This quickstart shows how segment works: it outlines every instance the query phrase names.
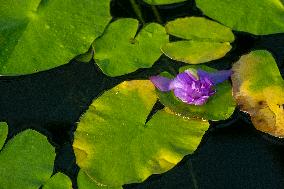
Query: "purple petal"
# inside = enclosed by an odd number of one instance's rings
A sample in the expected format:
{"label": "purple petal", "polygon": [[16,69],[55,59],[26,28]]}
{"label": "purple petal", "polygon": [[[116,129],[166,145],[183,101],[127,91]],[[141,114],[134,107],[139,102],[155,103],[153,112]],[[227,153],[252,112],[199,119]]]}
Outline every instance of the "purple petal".
{"label": "purple petal", "polygon": [[195,81],[199,80],[193,75],[189,72],[183,72],[179,74],[175,77],[170,85],[170,88],[171,90],[177,88],[183,88],[188,85],[192,85],[190,84],[194,81]]}
{"label": "purple petal", "polygon": [[212,73],[204,71],[200,69],[197,70],[198,76],[201,78],[199,79],[205,78],[209,78],[214,84],[215,85],[222,82],[226,80],[231,76],[232,72],[231,70],[223,70]]}
{"label": "purple petal", "polygon": [[166,77],[158,76],[151,76],[150,79],[151,81],[159,90],[164,92],[172,90],[169,88],[171,81],[172,83],[172,80]]}

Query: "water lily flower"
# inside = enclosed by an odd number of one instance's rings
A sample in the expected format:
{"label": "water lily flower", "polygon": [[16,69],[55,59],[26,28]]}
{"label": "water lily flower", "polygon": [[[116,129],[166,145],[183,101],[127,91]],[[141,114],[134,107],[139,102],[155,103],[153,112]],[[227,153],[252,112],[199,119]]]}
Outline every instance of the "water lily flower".
{"label": "water lily flower", "polygon": [[210,73],[203,70],[199,69],[195,72],[191,70],[186,70],[175,77],[175,78],[171,79],[161,76],[154,76],[150,77],[151,82],[161,91],[164,92],[173,91],[176,97],[185,103],[193,105],[201,105],[205,104],[208,100],[210,96],[214,95],[216,92],[216,88],[215,90],[213,86],[226,80],[231,76],[232,72],[231,70],[224,70]]}

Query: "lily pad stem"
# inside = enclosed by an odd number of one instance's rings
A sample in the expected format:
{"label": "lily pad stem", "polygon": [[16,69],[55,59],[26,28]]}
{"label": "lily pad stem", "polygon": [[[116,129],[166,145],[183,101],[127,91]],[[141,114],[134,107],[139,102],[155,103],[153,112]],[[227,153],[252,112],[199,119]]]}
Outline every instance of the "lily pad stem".
{"label": "lily pad stem", "polygon": [[162,24],[162,20],[160,15],[156,7],[157,6],[151,5],[152,10],[156,18],[158,23]]}
{"label": "lily pad stem", "polygon": [[130,2],[135,13],[138,18],[142,23],[144,26],[145,24],[145,22],[143,18],[140,6],[137,4],[136,0],[130,0]]}

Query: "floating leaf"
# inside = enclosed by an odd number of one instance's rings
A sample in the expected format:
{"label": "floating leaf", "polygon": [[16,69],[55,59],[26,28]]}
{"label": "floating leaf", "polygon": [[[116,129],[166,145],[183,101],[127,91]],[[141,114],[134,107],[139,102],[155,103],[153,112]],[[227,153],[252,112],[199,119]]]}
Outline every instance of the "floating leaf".
{"label": "floating leaf", "polygon": [[101,35],[105,27],[111,18],[109,11],[110,0],[94,0],[90,1],[86,0],[75,1],[71,0],[62,1],[56,0],[51,1],[41,0],[18,1],[14,0],[0,0],[0,74],[7,75],[11,75],[28,74],[53,68],[67,63],[78,54],[82,54],[88,50],[94,39]]}
{"label": "floating leaf", "polygon": [[230,29],[218,23],[199,17],[188,17],[184,18],[180,18],[170,22],[166,26],[166,31],[170,34],[186,40],[181,41],[173,42],[167,44],[162,47],[162,50],[164,54],[173,59],[187,63],[194,64],[204,63],[213,60],[221,58],[226,55],[226,53],[230,51],[232,47],[231,48],[230,42],[234,41],[234,35]]}
{"label": "floating leaf", "polygon": [[123,187],[121,186],[115,187],[111,187],[104,185],[101,184],[97,182],[92,178],[89,177],[84,171],[80,170],[78,176],[77,181],[78,185],[78,189],[123,189]]}
{"label": "floating leaf", "polygon": [[73,145],[78,165],[91,179],[101,184],[113,187],[119,187],[127,183],[139,182],[143,181],[152,174],[165,172],[174,166],[187,154],[193,153],[199,144],[203,135],[208,128],[208,122],[178,116],[167,110],[160,110],[145,124],[147,118],[151,110],[157,99],[154,88],[150,81],[130,81],[125,82],[106,92],[92,103],[88,110],[81,118],[76,131]]}
{"label": "floating leaf", "polygon": [[8,133],[8,127],[7,123],[3,122],[0,122],[0,150],[1,150],[6,140]]}
{"label": "floating leaf", "polygon": [[145,2],[151,5],[164,5],[176,3],[184,2],[187,0],[142,0]]}
{"label": "floating leaf", "polygon": [[151,23],[147,25],[136,35],[138,26],[138,21],[134,19],[127,18],[125,19],[120,19],[110,24],[106,30],[103,36],[97,39],[94,44],[95,52],[94,57],[98,65],[104,73],[110,76],[117,76],[126,74],[134,71],[140,68],[147,68],[152,66],[156,60],[160,57],[162,53],[160,49],[162,45],[168,42],[168,36],[165,31],[164,27],[160,25],[155,23]]}
{"label": "floating leaf", "polygon": [[284,83],[275,61],[270,53],[262,50],[258,50],[241,57],[241,58],[233,67],[234,74],[232,76],[234,96],[240,106],[241,110],[248,112],[251,116],[252,121],[257,130],[279,137],[284,137]]}
{"label": "floating leaf", "polygon": [[49,179],[52,173],[55,156],[55,150],[49,143],[45,137],[39,133],[32,130],[26,130],[16,136],[7,143],[0,153],[0,181],[2,189],[37,189]]}
{"label": "floating leaf", "polygon": [[[231,85],[229,81],[224,82],[219,84],[215,87],[216,90],[216,94],[209,98],[206,104],[199,106],[192,105],[186,104],[175,97],[174,92],[162,92],[157,90],[160,102],[170,109],[174,112],[183,116],[200,118],[208,120],[223,120],[227,119],[231,116],[234,111],[236,104],[232,96],[232,90]],[[217,71],[206,66],[197,66],[191,65],[193,66],[188,66],[181,68],[180,72],[190,68],[195,69],[200,68],[208,72],[212,72]]]}
{"label": "floating leaf", "polygon": [[176,41],[178,42],[173,42],[169,43],[164,46],[163,46],[162,50],[165,55],[175,60],[181,61],[186,63],[195,64],[203,63],[221,58],[225,56],[227,52],[231,51],[231,47],[230,43],[225,42],[225,43],[210,42],[188,41]]}
{"label": "floating leaf", "polygon": [[206,15],[235,30],[240,31],[248,32],[257,35],[264,35],[276,33],[284,33],[284,9],[283,0],[241,0],[237,1],[233,0],[196,0],[197,5],[204,13]]}
{"label": "floating leaf", "polygon": [[60,173],[57,173],[51,177],[43,187],[43,189],[72,189],[72,183],[69,177],[64,174],[59,172]]}

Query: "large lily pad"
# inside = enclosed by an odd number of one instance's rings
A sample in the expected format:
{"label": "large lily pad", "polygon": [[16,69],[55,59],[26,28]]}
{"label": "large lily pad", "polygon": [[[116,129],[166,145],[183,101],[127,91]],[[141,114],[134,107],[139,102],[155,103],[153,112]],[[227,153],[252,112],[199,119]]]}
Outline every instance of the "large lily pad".
{"label": "large lily pad", "polygon": [[233,67],[234,74],[232,76],[234,96],[240,106],[241,110],[248,112],[251,116],[252,121],[255,127],[259,130],[278,137],[284,137],[284,82],[281,76],[275,61],[270,53],[266,51],[261,50],[255,51],[241,57],[241,58]]}
{"label": "large lily pad", "polygon": [[78,165],[80,166],[82,171],[98,183],[112,187],[119,187],[127,183],[139,182],[143,181],[152,174],[165,172],[174,166],[187,154],[193,153],[199,144],[203,135],[208,128],[208,123],[201,120],[197,120],[175,115],[167,109],[159,111],[145,124],[147,118],[151,110],[157,99],[154,87],[150,81],[130,81],[121,84],[106,92],[100,97],[93,102],[87,111],[81,118],[76,131],[73,145]]}
{"label": "large lily pad", "polygon": [[3,122],[0,122],[0,150],[1,150],[6,140],[8,133],[8,127],[7,123]]}
{"label": "large lily pad", "polygon": [[110,24],[106,30],[103,36],[97,39],[94,44],[95,52],[94,57],[98,65],[104,73],[110,76],[117,76],[126,74],[134,71],[140,68],[147,68],[152,66],[156,60],[160,57],[162,53],[160,49],[162,45],[168,42],[168,36],[165,31],[164,27],[160,25],[155,23],[151,23],[147,25],[136,35],[139,23],[138,20],[128,18],[124,19],[120,19]]}
{"label": "large lily pad", "polygon": [[[224,82],[219,84],[215,87],[217,93],[210,97],[207,103],[201,106],[190,105],[185,103],[181,101],[175,96],[173,92],[162,92],[157,90],[160,102],[171,109],[174,112],[183,116],[201,118],[207,120],[224,120],[229,118],[233,113],[236,107],[236,103],[232,95],[232,89],[231,85],[229,81]],[[210,72],[218,71],[203,65],[190,65],[192,66],[181,67],[180,73],[187,69],[193,69],[202,68],[200,69]]]}
{"label": "large lily pad", "polygon": [[197,5],[206,15],[235,30],[247,32],[258,35],[263,35],[277,33],[284,33],[284,9],[283,0],[241,0],[237,1],[233,0],[196,0]]}
{"label": "large lily pad", "polygon": [[48,1],[44,0],[25,0],[20,2],[15,0],[0,0],[0,74],[7,75],[12,75],[27,74],[50,69],[67,63],[78,54],[82,54],[88,50],[94,39],[101,35],[105,27],[111,18],[109,11],[110,0],[91,0],[82,0],[78,1],[68,0],[63,1],[57,0]]}
{"label": "large lily pad", "polygon": [[69,177],[64,174],[59,172],[60,173],[57,173],[51,177],[43,187],[43,189],[72,189],[72,183]]}
{"label": "large lily pad", "polygon": [[44,136],[39,133],[32,130],[26,130],[16,136],[7,143],[0,153],[0,181],[2,189],[37,189],[47,181],[52,173],[55,156],[55,152],[54,148],[50,145],[45,136]]}
{"label": "large lily pad", "polygon": [[109,187],[109,186],[98,183],[95,179],[90,177],[82,170],[80,170],[78,174],[77,182],[78,184],[78,189],[123,189],[123,187],[121,186],[113,187]]}
{"label": "large lily pad", "polygon": [[185,18],[180,18],[170,22],[166,24],[166,29],[167,33],[183,39],[183,41],[172,42],[165,45],[162,48],[163,53],[169,57],[175,60],[181,61],[186,63],[195,64],[204,63],[213,60],[221,58],[226,55],[226,53],[230,51],[232,47],[231,48],[230,42],[234,41],[234,35],[230,29],[218,23],[212,21],[205,18],[197,17],[187,17]]}
{"label": "large lily pad", "polygon": [[152,5],[164,5],[176,3],[184,2],[187,0],[142,0],[145,2]]}

